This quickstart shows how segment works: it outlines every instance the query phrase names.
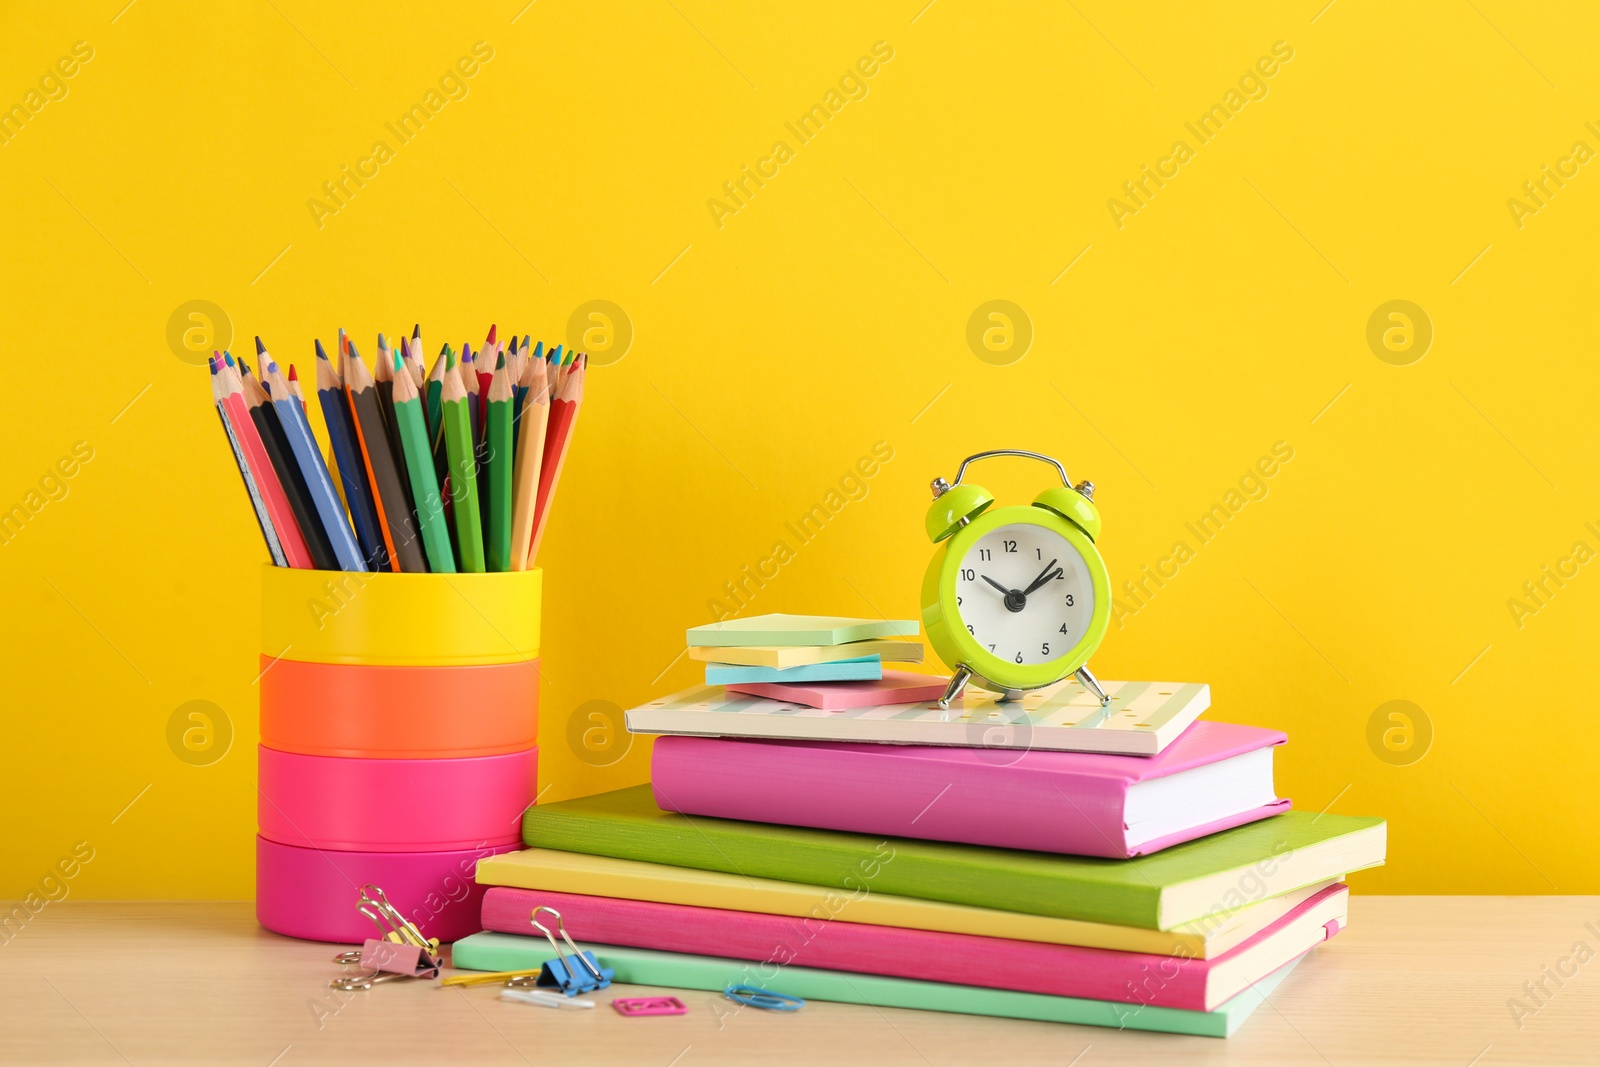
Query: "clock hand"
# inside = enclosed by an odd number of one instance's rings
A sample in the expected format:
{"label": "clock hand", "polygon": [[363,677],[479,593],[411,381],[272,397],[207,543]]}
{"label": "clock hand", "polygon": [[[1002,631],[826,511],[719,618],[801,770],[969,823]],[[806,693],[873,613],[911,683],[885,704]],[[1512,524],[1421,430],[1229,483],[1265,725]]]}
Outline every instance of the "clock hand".
{"label": "clock hand", "polygon": [[1058,560],[1053,558],[1037,578],[1021,593],[1025,596],[1030,594],[1055,577],[1055,571]]}
{"label": "clock hand", "polygon": [[1005,595],[1010,595],[1011,591],[1002,585],[986,575],[982,575],[983,580]]}

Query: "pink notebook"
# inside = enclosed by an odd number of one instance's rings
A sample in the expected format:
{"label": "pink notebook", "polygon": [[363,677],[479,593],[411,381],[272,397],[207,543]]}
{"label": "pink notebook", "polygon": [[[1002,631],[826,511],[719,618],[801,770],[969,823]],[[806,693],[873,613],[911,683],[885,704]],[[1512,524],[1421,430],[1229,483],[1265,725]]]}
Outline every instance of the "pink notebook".
{"label": "pink notebook", "polygon": [[743,683],[726,685],[727,690],[770,699],[791,702],[823,710],[837,710],[874,707],[900,703],[914,704],[941,698],[949,678],[885,669],[880,680],[798,683]]}
{"label": "pink notebook", "polygon": [[1047,852],[1122,859],[1145,854],[1288,810],[1291,801],[1277,797],[1272,780],[1272,748],[1287,741],[1283,732],[1198,720],[1157,756],[1141,757],[1072,752],[665,736],[656,738],[652,763],[653,794],[661,809],[695,815]]}
{"label": "pink notebook", "polygon": [[847,897],[832,919],[813,919],[505,887],[489,888],[482,906],[483,927],[494,932],[535,935],[528,918],[536,906],[554,907],[581,948],[594,944],[603,965],[605,944],[753,961],[755,974],[781,991],[783,964],[1080,998],[1209,1011],[1338,932],[1346,923],[1348,891],[1342,883],[1322,891],[1229,952],[1207,960],[850,923]]}

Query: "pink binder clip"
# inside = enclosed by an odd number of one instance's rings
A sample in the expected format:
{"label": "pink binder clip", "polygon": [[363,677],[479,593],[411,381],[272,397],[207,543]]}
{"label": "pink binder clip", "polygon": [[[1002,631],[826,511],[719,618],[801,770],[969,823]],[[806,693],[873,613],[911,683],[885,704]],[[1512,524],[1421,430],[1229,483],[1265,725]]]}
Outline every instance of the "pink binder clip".
{"label": "pink binder clip", "polygon": [[336,956],[333,961],[343,966],[361,965],[370,973],[346,976],[329,981],[330,988],[346,991],[365,990],[380,982],[403,978],[436,978],[442,965],[438,940],[425,938],[420,930],[388,902],[382,890],[369,883],[361,889],[357,908],[374,923],[382,937],[366,940],[361,951],[347,951]]}
{"label": "pink binder clip", "polygon": [[669,996],[636,998],[616,998],[611,1001],[611,1006],[620,1014],[630,1017],[680,1015],[687,1013],[687,1007],[678,998]]}

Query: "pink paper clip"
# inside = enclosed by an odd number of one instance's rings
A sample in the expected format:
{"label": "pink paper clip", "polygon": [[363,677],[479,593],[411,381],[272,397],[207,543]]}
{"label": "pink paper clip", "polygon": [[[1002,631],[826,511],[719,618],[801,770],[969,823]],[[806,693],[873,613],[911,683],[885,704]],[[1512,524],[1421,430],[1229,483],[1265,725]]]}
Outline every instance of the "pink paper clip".
{"label": "pink paper clip", "polygon": [[687,1014],[687,1008],[679,998],[668,996],[627,998],[616,998],[611,1001],[611,1006],[621,1014],[630,1017],[680,1015]]}

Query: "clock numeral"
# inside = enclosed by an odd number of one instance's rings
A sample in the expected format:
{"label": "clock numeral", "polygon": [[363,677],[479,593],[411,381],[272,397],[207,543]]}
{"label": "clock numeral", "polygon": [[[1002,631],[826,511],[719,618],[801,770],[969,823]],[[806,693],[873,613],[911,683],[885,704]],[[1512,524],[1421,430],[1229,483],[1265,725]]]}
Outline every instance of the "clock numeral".
{"label": "clock numeral", "polygon": [[995,644],[991,643],[990,645],[989,643],[989,649],[992,653],[993,652],[995,648]]}
{"label": "clock numeral", "polygon": [[1059,628],[1059,632],[1064,635],[1068,635],[1068,628],[1064,624]]}
{"label": "clock numeral", "polygon": [[1005,552],[1010,553],[1017,553],[1017,540],[1003,540],[1002,544]]}
{"label": "clock numeral", "polygon": [[974,569],[962,569],[960,573],[961,579],[965,581],[974,581],[976,577]]}
{"label": "clock numeral", "polygon": [[1042,559],[1042,549],[1036,548],[1036,559]]}
{"label": "clock numeral", "polygon": [[969,630],[969,634],[975,636],[975,630],[973,624],[968,624],[967,629]]}
{"label": "clock numeral", "polygon": [[1055,575],[1055,580],[1065,580],[1067,576],[1064,569],[1058,569]]}
{"label": "clock numeral", "polygon": [[1019,651],[1015,657],[1015,663],[1021,664],[1023,661],[1022,653]]}
{"label": "clock numeral", "polygon": [[988,561],[992,559],[992,554],[991,549],[979,549],[980,561]]}
{"label": "clock numeral", "polygon": [[1045,656],[1049,656],[1049,645],[1047,642],[1042,644],[1041,655]]}
{"label": "clock numeral", "polygon": [[959,608],[962,604],[962,597],[957,596],[957,602]]}
{"label": "clock numeral", "polygon": [[1065,602],[1067,606],[1074,606],[1075,602],[1073,594],[1067,594],[1065,598]]}

